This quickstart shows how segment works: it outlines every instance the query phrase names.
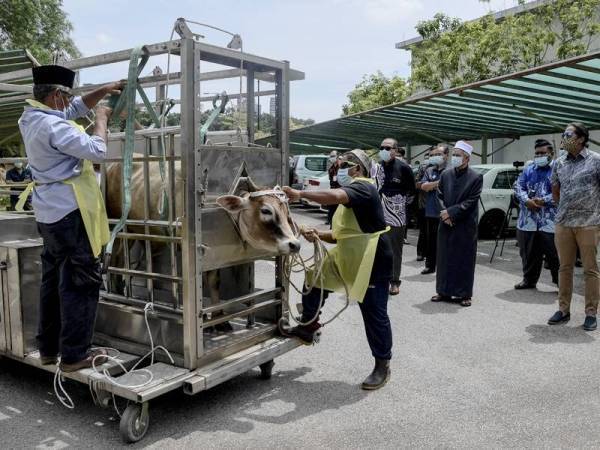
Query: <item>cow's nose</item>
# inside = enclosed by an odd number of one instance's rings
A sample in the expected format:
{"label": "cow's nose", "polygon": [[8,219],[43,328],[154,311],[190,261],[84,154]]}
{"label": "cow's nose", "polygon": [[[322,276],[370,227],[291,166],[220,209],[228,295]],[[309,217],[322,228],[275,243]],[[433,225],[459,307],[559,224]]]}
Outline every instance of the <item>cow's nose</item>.
{"label": "cow's nose", "polygon": [[297,241],[290,241],[289,244],[288,243],[291,252],[295,253],[299,251],[301,246],[300,242],[296,240]]}

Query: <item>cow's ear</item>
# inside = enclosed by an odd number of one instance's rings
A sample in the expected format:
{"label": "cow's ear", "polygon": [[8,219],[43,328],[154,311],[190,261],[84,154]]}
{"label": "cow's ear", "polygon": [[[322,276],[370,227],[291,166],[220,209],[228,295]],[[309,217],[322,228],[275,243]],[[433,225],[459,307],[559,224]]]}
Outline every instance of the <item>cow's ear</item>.
{"label": "cow's ear", "polygon": [[221,196],[216,199],[216,203],[220,206],[225,209],[229,212],[238,212],[248,207],[249,203],[248,199],[233,195],[224,195],[226,196]]}

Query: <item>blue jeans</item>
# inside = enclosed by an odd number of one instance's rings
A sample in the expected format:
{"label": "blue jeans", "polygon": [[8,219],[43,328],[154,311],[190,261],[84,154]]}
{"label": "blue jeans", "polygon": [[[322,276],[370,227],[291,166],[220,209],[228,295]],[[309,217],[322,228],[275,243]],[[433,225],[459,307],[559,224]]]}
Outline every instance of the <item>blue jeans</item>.
{"label": "blue jeans", "polygon": [[[367,339],[372,352],[373,357],[379,359],[390,360],[392,355],[392,334],[391,325],[387,311],[387,306],[389,294],[389,281],[381,281],[373,284],[368,288],[362,303],[358,303],[363,317]],[[301,321],[306,322],[312,319],[315,315],[319,313],[318,309],[320,300],[321,290],[317,289],[313,289],[309,294],[302,297],[303,312]],[[325,290],[324,295],[324,299],[328,298],[329,292]]]}
{"label": "blue jeans", "polygon": [[38,223],[38,230],[43,239],[44,246],[41,257],[42,261],[42,281],[40,291],[40,300],[39,323],[37,339],[41,356],[55,356],[60,352],[62,362],[69,364],[85,359],[92,341],[100,288],[102,282],[99,259],[94,258],[79,210],[75,210],[56,223],[50,224]]}

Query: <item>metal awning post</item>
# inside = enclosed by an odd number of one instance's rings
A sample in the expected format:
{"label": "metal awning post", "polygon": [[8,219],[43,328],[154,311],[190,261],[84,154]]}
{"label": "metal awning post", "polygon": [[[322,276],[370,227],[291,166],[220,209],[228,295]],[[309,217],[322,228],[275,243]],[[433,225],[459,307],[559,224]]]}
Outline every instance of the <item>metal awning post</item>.
{"label": "metal awning post", "polygon": [[487,164],[488,148],[488,139],[487,135],[483,135],[481,141],[482,139],[482,148],[480,158],[481,156],[481,163],[483,164]]}

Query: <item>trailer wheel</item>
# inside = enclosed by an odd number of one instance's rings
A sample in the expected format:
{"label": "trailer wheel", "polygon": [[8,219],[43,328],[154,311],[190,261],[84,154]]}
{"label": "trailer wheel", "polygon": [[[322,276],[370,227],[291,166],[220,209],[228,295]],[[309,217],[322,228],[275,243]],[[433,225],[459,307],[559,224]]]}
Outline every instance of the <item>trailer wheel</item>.
{"label": "trailer wheel", "polygon": [[129,443],[134,443],[140,441],[145,435],[149,427],[149,422],[148,403],[141,404],[130,404],[126,409],[121,418],[120,425],[120,433],[124,442]]}
{"label": "trailer wheel", "polygon": [[264,380],[268,380],[271,378],[272,374],[272,370],[275,364],[273,360],[270,360],[260,365],[259,367],[261,371],[260,378]]}

